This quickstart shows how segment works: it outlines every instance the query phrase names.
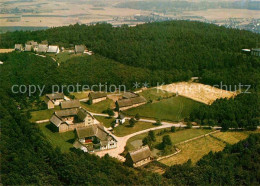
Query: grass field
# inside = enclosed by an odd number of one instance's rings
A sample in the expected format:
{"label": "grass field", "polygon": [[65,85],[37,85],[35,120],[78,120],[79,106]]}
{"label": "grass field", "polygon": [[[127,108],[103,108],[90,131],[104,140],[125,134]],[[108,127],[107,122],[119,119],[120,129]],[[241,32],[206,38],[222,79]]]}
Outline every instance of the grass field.
{"label": "grass field", "polygon": [[50,118],[54,112],[55,110],[59,110],[61,108],[57,107],[53,108],[55,109],[49,109],[36,111],[32,111],[31,113],[32,119],[31,117],[30,121],[33,122],[41,120],[50,119]]}
{"label": "grass field", "polygon": [[42,124],[37,124],[41,130],[53,147],[58,147],[60,148],[62,152],[67,152],[73,147],[73,143],[75,139],[75,135],[73,131],[71,131],[63,133],[53,132],[52,129],[53,128],[52,124],[48,123],[40,123]]}
{"label": "grass field", "polygon": [[165,164],[169,166],[176,164],[182,164],[186,162],[187,162],[190,158],[193,164],[194,164],[199,160],[205,155],[209,153],[211,151],[215,152],[223,150],[226,144],[210,136],[206,136],[208,137],[199,138],[201,139],[196,140],[183,144],[177,147],[182,150],[181,151],[180,153],[176,155],[166,159],[161,160],[160,162]]}
{"label": "grass field", "polygon": [[106,99],[106,100],[90,105],[86,103],[81,103],[81,106],[88,110],[88,111],[97,113],[101,113],[105,110],[109,108],[113,108],[114,102],[110,99]]}
{"label": "grass field", "polygon": [[126,122],[122,125],[117,126],[114,130],[114,134],[117,136],[125,136],[129,134],[147,129],[155,127],[152,123],[142,122],[138,122],[133,126],[135,127],[131,127],[129,126],[129,122],[127,119]]}
{"label": "grass field", "polygon": [[124,111],[127,115],[134,115],[138,113],[139,113],[140,116],[150,118],[154,118],[164,120],[174,121],[178,121],[184,118],[189,115],[192,110],[193,109],[200,106],[202,104],[201,103],[194,101],[190,99],[179,96],[175,97],[174,97],[167,99],[162,100],[158,102],[153,103],[149,103],[145,105]]}
{"label": "grass field", "polygon": [[176,94],[165,91],[160,90],[160,89],[153,88],[151,89],[145,90],[139,94],[146,98],[146,100],[154,100],[152,101],[160,99],[167,98],[171,97],[175,95]]}
{"label": "grass field", "polygon": [[116,119],[114,118],[112,118],[100,116],[95,116],[95,117],[99,122],[103,123],[103,125],[107,128],[111,127],[111,123]]}
{"label": "grass field", "polygon": [[234,144],[239,142],[240,141],[245,139],[249,136],[249,132],[220,132],[212,135],[230,144]]}
{"label": "grass field", "polygon": [[[197,129],[180,129],[182,130],[177,130],[177,131],[173,133],[171,132],[167,132],[162,135],[159,136],[157,135],[156,136],[156,141],[155,146],[161,143],[162,141],[162,137],[165,135],[169,135],[171,138],[173,145],[187,140],[193,138],[206,134],[211,132],[213,130]],[[141,140],[148,135],[148,133],[144,133],[133,137],[128,140],[127,143],[127,147],[130,149],[128,150],[133,150],[138,147],[140,140]],[[155,133],[156,134],[159,132],[165,130],[163,129],[159,129],[161,130],[156,130],[154,131]],[[171,129],[167,129],[168,131]],[[136,144],[138,145],[135,145]]]}
{"label": "grass field", "polygon": [[87,92],[75,92],[69,93],[74,96],[75,96],[75,99],[83,99],[88,98],[89,91],[85,91]]}

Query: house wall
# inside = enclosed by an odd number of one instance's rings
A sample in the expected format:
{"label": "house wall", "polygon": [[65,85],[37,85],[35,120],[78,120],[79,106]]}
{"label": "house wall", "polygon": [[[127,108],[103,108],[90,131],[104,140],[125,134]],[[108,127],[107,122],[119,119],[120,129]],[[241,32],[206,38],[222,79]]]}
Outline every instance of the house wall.
{"label": "house wall", "polygon": [[102,97],[104,98],[92,99],[92,102],[93,104],[96,103],[103,101],[107,99],[107,97]]}
{"label": "house wall", "polygon": [[109,141],[108,144],[108,149],[116,148],[117,146],[117,142],[113,140],[111,141]]}
{"label": "house wall", "polygon": [[64,101],[64,99],[56,99],[58,100],[53,100],[55,105],[57,106],[61,104],[60,103]]}
{"label": "house wall", "polygon": [[145,159],[140,161],[133,164],[134,167],[138,167],[148,163],[151,161],[151,158],[149,157]]}
{"label": "house wall", "polygon": [[52,101],[49,100],[47,104],[48,109],[53,109],[55,106]]}
{"label": "house wall", "polygon": [[128,109],[140,106],[146,104],[145,102],[143,103],[135,104],[127,107],[123,107],[119,109],[119,110],[123,111]]}

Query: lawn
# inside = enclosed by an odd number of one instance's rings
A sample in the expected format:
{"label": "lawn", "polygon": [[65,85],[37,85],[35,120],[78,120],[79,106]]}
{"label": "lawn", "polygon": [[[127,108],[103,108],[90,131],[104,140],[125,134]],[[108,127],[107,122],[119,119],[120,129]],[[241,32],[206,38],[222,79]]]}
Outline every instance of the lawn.
{"label": "lawn", "polygon": [[[154,131],[156,135],[156,139],[155,146],[161,143],[162,141],[162,137],[165,135],[169,135],[171,138],[173,144],[176,144],[187,140],[193,138],[206,134],[212,132],[212,130],[198,129],[185,129],[175,130],[177,131],[173,133],[168,131],[171,129],[167,129],[167,132],[162,135],[158,136],[157,134],[160,132],[166,130],[164,129],[160,129]],[[145,133],[133,137],[128,140],[127,142],[127,146],[129,150],[133,150],[136,148],[140,147],[142,144],[141,142],[143,138],[147,136],[148,134],[149,133]]]}
{"label": "lawn", "polygon": [[74,131],[71,131],[63,133],[53,132],[53,125],[49,123],[40,123],[42,124],[37,124],[43,133],[54,148],[57,147],[59,147],[60,148],[62,152],[68,152],[73,146],[74,141],[75,139],[75,135]]}
{"label": "lawn", "polygon": [[245,139],[249,136],[249,132],[220,132],[212,135],[230,144],[234,144],[239,142],[240,141]]}
{"label": "lawn", "polygon": [[100,113],[101,113],[105,110],[109,108],[113,108],[114,102],[110,99],[106,99],[106,100],[90,105],[86,103],[81,103],[82,108],[83,107],[87,110],[91,112]]}
{"label": "lawn", "polygon": [[139,94],[146,98],[146,100],[154,100],[152,101],[156,100],[168,98],[172,97],[176,94],[172,93],[158,89],[154,88],[146,90],[145,90]]}
{"label": "lawn", "polygon": [[84,91],[86,92],[75,92],[69,93],[74,96],[75,96],[75,99],[84,99],[88,98],[88,95],[89,91]]}
{"label": "lawn", "polygon": [[205,137],[201,138],[200,139],[189,142],[178,146],[179,149],[181,149],[181,152],[169,158],[161,160],[160,162],[165,164],[169,166],[176,164],[182,164],[186,162],[187,162],[190,158],[193,164],[194,164],[198,161],[205,155],[209,153],[211,151],[215,152],[220,151],[224,149],[225,145],[224,143],[210,136]]}
{"label": "lawn", "polygon": [[55,109],[49,109],[36,111],[32,111],[31,114],[32,118],[29,120],[32,122],[37,122],[35,121],[50,119],[50,118],[54,112],[55,110],[59,110],[61,108],[57,107],[53,108]]}
{"label": "lawn", "polygon": [[179,121],[188,116],[193,109],[198,107],[203,104],[187,98],[179,96],[176,97],[172,97],[168,99],[164,99],[160,101],[152,103],[149,103],[139,107],[133,108],[125,111],[123,112],[127,115],[136,115],[138,112],[141,117],[151,118],[154,118],[164,120],[175,121]]}
{"label": "lawn", "polygon": [[114,133],[115,135],[120,137],[140,131],[151,128],[155,127],[157,127],[152,124],[154,123],[140,122],[135,123],[134,127],[130,127],[129,125],[129,121],[127,119],[126,122],[122,125],[117,126],[114,130]]}
{"label": "lawn", "polygon": [[100,116],[95,116],[96,119],[100,122],[107,128],[111,127],[111,123],[116,119],[114,118],[112,118]]}

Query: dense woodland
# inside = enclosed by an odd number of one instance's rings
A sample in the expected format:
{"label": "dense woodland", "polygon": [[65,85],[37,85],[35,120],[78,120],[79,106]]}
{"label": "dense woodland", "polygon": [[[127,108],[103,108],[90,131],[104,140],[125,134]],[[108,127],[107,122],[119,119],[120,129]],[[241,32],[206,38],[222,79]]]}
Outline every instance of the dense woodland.
{"label": "dense woodland", "polygon": [[[50,29],[45,31],[23,32],[16,32],[0,35],[0,47],[13,47],[14,43],[24,43],[28,40],[34,40],[39,41],[47,39],[52,44],[69,47],[73,44],[85,44],[95,52],[95,56],[85,56],[72,58],[58,66],[50,57],[43,58],[30,53],[15,52],[8,54],[0,54],[0,60],[5,63],[0,66],[1,76],[0,112],[1,118],[1,174],[3,184],[15,185],[28,184],[54,185],[63,184],[92,184],[107,185],[124,184],[128,185],[139,184],[151,185],[168,184],[175,184],[179,185],[188,184],[255,184],[260,181],[258,176],[259,168],[259,135],[252,136],[247,140],[231,147],[222,152],[206,156],[194,167],[189,164],[173,166],[162,176],[128,168],[114,159],[107,157],[101,159],[91,155],[74,150],[70,153],[62,154],[59,149],[53,149],[35,124],[29,123],[30,115],[28,109],[34,100],[39,100],[38,92],[29,98],[27,94],[12,94],[11,89],[12,85],[45,85],[45,93],[51,92],[51,85],[77,84],[95,84],[100,83],[117,84],[126,84],[130,90],[134,81],[147,81],[153,85],[157,82],[163,82],[167,83],[186,80],[193,76],[199,76],[201,82],[209,84],[224,83],[234,85],[240,83],[252,85],[251,94],[242,94],[231,100],[218,100],[210,106],[204,106],[199,110],[195,110],[189,119],[198,121],[202,124],[220,125],[224,127],[231,123],[235,127],[254,128],[259,118],[259,98],[260,62],[259,58],[246,55],[241,53],[241,48],[251,48],[256,46],[260,36],[249,32],[230,29],[202,23],[180,21],[145,24],[132,28],[125,26],[116,29],[106,23],[93,26],[77,25]],[[220,161],[215,161],[216,157]]]}

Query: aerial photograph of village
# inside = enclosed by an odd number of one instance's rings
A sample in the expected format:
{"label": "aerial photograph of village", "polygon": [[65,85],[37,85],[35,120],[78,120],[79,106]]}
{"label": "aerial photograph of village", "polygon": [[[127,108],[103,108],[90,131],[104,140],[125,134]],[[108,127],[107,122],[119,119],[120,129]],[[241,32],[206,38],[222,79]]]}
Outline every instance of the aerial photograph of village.
{"label": "aerial photograph of village", "polygon": [[0,0],[0,163],[0,185],[164,185],[260,185],[260,0],[53,0]]}

